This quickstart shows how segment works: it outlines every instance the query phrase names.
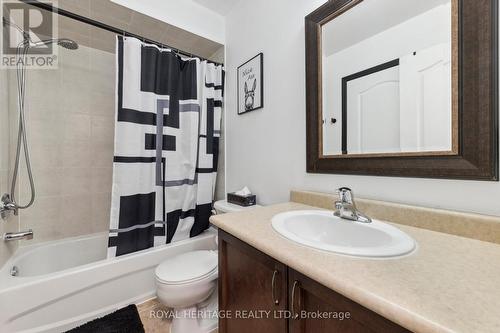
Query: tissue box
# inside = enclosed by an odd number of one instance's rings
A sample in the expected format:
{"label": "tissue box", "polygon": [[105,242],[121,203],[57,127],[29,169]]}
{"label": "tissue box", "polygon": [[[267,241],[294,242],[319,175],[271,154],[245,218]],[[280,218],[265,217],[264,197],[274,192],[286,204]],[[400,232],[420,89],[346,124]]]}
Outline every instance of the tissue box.
{"label": "tissue box", "polygon": [[238,195],[237,194],[233,192],[234,193],[227,193],[227,201],[230,203],[246,207],[256,205],[256,195],[251,194],[249,195],[244,196]]}

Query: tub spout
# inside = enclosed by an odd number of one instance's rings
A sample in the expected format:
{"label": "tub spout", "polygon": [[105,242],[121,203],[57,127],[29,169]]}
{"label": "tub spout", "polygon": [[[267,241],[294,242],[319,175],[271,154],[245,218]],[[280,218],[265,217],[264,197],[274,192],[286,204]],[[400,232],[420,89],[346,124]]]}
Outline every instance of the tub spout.
{"label": "tub spout", "polygon": [[16,233],[4,233],[3,238],[4,241],[11,241],[25,239],[25,240],[29,240],[33,239],[33,232],[30,228],[30,230]]}

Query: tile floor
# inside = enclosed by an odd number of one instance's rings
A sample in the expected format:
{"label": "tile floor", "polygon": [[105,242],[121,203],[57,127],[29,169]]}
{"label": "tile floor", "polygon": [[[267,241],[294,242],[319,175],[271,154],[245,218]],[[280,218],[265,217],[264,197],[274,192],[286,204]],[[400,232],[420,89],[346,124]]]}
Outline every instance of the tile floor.
{"label": "tile floor", "polygon": [[[170,332],[170,326],[171,320],[161,316],[161,312],[165,311],[169,311],[169,309],[163,305],[155,298],[142,303],[137,305],[138,311],[146,333],[166,333]],[[152,311],[153,312],[158,315],[152,315]]]}
{"label": "tile floor", "polygon": [[[137,305],[138,311],[146,333],[169,333],[171,320],[167,318],[170,309],[161,304],[158,299],[154,298],[143,303]],[[211,333],[218,333],[218,330],[216,330]]]}

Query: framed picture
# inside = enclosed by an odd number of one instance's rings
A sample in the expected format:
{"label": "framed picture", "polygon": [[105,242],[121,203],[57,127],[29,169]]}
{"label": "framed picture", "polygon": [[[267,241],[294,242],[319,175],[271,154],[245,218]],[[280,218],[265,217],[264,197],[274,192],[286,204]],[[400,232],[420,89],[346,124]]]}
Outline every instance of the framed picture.
{"label": "framed picture", "polygon": [[238,77],[237,81],[238,87],[238,114],[241,114],[263,108],[264,104],[263,75],[263,53],[260,53],[237,68],[237,73]]}

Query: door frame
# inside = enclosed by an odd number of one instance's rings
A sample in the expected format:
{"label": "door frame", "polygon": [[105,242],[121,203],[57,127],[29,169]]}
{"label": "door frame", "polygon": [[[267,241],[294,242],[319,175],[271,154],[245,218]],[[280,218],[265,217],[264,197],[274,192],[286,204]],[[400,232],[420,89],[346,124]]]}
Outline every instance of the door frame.
{"label": "door frame", "polygon": [[400,60],[398,58],[387,62],[358,72],[342,78],[342,154],[347,155],[348,153],[347,144],[348,128],[347,124],[348,110],[347,96],[348,92],[348,82],[357,79],[389,69],[400,65]]}

